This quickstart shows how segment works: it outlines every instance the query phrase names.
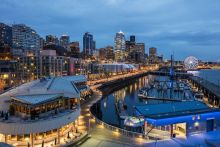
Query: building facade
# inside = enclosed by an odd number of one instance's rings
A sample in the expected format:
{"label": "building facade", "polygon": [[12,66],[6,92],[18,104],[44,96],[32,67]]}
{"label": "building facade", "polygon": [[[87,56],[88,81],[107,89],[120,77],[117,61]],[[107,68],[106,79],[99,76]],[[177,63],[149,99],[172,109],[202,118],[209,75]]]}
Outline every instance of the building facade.
{"label": "building facade", "polygon": [[[24,84],[1,95],[0,94],[0,98],[6,100],[6,101],[0,101],[0,109],[1,113],[0,122],[0,142],[8,143],[14,146],[27,146],[31,147],[38,146],[61,146],[66,145],[67,142],[73,141],[85,133],[87,133],[83,131],[78,128],[78,118],[80,115],[80,97],[83,91],[88,88],[86,84],[87,80],[84,76],[66,76],[64,77],[50,77],[44,78],[27,83]],[[5,103],[7,101],[10,103]]]}
{"label": "building facade", "polygon": [[0,23],[0,46],[6,46],[6,45],[10,47],[12,47],[12,27],[7,25],[3,23]]}
{"label": "building facade", "polygon": [[13,43],[13,47],[16,48],[22,49],[35,50],[39,50],[40,48],[40,37],[37,33],[36,31],[29,27],[23,24],[14,24],[13,26],[12,24],[12,29]]}
{"label": "building facade", "polygon": [[83,51],[84,57],[91,57],[93,54],[94,49],[95,51],[96,45],[96,44],[94,40],[93,39],[93,35],[91,33],[87,32],[83,35]]}
{"label": "building facade", "polygon": [[114,39],[115,43],[115,60],[121,62],[119,61],[124,61],[125,59],[125,55],[126,57],[125,52],[125,47],[126,49],[125,42],[125,36],[123,32],[122,31],[118,31],[120,32],[116,33],[115,40]]}
{"label": "building facade", "polygon": [[60,45],[65,48],[68,49],[69,49],[70,37],[67,35],[62,35],[60,38]]}
{"label": "building facade", "polygon": [[45,44],[48,45],[52,44],[55,45],[59,45],[59,40],[56,36],[52,35],[48,35],[46,36],[46,40]]}
{"label": "building facade", "polygon": [[70,52],[71,55],[70,56],[75,58],[79,58],[80,56],[80,45],[78,41],[74,41],[76,42],[72,42],[69,44]]}

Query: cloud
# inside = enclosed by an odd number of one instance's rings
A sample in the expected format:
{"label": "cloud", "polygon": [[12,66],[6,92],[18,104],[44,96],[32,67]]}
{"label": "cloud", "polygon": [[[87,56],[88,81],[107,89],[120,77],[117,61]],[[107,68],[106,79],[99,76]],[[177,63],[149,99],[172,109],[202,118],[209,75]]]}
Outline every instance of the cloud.
{"label": "cloud", "polygon": [[167,57],[174,50],[176,54],[180,54],[178,58],[189,55],[190,51],[205,60],[215,60],[220,59],[220,50],[219,46],[220,34],[220,20],[220,0],[214,0],[210,1],[206,0],[156,0],[87,0],[36,0],[0,0],[0,21],[11,24],[14,23],[24,23],[32,27],[43,36],[47,34],[54,34],[58,36],[64,33],[68,33],[71,37],[72,40],[78,40],[82,42],[82,36],[85,31],[89,31],[94,34],[98,47],[102,47],[110,44],[113,45],[114,36],[117,31],[122,30],[125,32],[127,38],[132,34],[136,35],[139,42],[145,42],[147,47],[154,46],[158,47],[161,54],[165,54]]}

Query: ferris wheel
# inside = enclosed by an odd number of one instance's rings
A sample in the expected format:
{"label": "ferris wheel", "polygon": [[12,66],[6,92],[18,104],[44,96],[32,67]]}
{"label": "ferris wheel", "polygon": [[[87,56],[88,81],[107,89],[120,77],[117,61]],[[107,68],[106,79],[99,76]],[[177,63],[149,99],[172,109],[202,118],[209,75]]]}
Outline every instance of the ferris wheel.
{"label": "ferris wheel", "polygon": [[192,69],[196,69],[198,66],[199,62],[197,58],[193,56],[188,56],[190,57],[187,57],[184,61],[185,68],[188,70]]}

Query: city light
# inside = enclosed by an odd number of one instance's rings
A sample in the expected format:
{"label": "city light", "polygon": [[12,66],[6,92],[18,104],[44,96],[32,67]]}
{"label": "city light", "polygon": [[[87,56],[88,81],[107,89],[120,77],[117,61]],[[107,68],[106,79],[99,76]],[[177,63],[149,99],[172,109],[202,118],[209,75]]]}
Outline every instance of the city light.
{"label": "city light", "polygon": [[[156,2],[132,1],[118,1],[112,0],[108,2],[90,1],[73,3],[64,1],[51,4],[47,1],[31,6],[32,2],[6,1],[1,1],[0,45],[0,145],[6,145],[36,147],[71,146],[149,146],[177,146],[183,145],[196,146],[206,146],[220,144],[218,137],[220,133],[220,88],[219,83],[220,79],[219,38],[219,2],[180,2],[172,1],[160,3]],[[164,12],[171,6],[178,10],[173,13]],[[202,15],[197,17],[194,12]]]}

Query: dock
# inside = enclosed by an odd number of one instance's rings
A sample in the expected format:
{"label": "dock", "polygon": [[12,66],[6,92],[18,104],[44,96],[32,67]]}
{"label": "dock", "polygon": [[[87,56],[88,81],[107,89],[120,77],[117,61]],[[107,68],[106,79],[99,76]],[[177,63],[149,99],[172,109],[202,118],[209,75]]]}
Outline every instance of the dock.
{"label": "dock", "polygon": [[201,90],[207,98],[208,96],[208,103],[214,106],[215,106],[219,107],[220,105],[220,86],[217,85],[207,80],[200,77],[194,76],[190,76],[189,79],[193,85],[194,86],[198,88],[200,92]]}
{"label": "dock", "polygon": [[142,99],[146,99],[155,100],[167,101],[171,101],[180,102],[184,100],[171,99],[169,98],[161,98],[157,97],[143,96],[138,96]]}

